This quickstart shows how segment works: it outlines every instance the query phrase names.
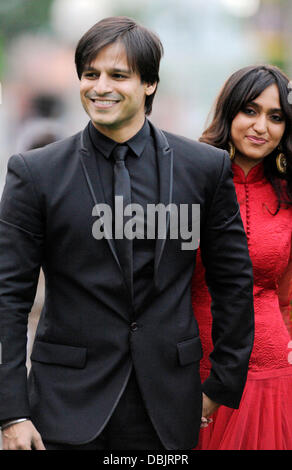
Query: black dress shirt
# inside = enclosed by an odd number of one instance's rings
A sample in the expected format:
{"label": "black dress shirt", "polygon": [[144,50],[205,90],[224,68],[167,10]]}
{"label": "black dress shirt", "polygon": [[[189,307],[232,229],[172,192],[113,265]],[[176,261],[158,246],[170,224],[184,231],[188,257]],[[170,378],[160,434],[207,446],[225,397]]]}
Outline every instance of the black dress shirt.
{"label": "black dress shirt", "polygon": [[[159,204],[159,187],[157,161],[155,146],[148,121],[146,119],[143,126],[139,132],[126,142],[130,150],[125,163],[129,172],[131,183],[131,200],[132,204],[138,204],[143,207],[144,215],[144,239],[133,238],[133,276],[134,298],[134,311],[138,312],[153,290],[154,263],[155,247],[155,239],[147,239],[147,228],[146,224],[147,204]],[[112,209],[113,219],[114,217],[114,194],[113,175],[114,161],[111,155],[113,150],[117,143],[98,131],[90,121],[89,130],[89,134],[96,151],[96,156],[100,174],[102,178],[102,183],[105,197],[105,201]]]}

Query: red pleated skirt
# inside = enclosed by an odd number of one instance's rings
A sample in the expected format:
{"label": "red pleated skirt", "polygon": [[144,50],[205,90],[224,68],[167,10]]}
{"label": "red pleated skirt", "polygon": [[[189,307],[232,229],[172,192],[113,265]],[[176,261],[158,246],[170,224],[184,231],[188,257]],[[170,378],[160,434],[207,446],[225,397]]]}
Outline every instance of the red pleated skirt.
{"label": "red pleated skirt", "polygon": [[206,428],[201,428],[198,446],[194,450],[292,450],[292,366],[282,369],[257,372],[249,372],[245,388],[239,409],[235,410],[222,405],[213,416],[213,422]]}

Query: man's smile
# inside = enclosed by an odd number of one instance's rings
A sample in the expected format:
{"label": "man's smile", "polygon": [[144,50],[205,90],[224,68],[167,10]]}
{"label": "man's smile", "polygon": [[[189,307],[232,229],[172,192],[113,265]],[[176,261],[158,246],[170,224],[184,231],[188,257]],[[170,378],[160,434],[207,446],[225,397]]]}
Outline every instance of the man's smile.
{"label": "man's smile", "polygon": [[88,97],[95,107],[99,109],[108,109],[113,107],[117,104],[118,104],[120,100],[107,99],[103,98],[96,98]]}
{"label": "man's smile", "polygon": [[117,103],[118,102],[112,101],[105,101],[95,100],[91,100],[93,104],[96,108],[105,109],[106,109],[114,107]]}

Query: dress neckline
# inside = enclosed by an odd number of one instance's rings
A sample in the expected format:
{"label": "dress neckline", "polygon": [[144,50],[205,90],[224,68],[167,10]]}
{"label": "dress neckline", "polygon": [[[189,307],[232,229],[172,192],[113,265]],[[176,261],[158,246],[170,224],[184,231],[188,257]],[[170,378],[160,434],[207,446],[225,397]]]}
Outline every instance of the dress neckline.
{"label": "dress neckline", "polygon": [[264,180],[265,179],[263,162],[262,161],[250,169],[247,175],[246,176],[243,170],[237,163],[233,162],[232,163],[232,169],[234,176],[234,182],[241,184],[251,184],[259,182]]}

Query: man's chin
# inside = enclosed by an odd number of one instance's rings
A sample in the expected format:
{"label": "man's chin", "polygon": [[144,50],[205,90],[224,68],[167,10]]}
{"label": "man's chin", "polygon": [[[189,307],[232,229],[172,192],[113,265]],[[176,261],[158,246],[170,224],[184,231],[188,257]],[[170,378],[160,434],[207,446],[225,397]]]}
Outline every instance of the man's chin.
{"label": "man's chin", "polygon": [[94,126],[98,129],[116,130],[120,128],[119,124],[116,120],[104,119],[96,119],[96,117],[95,116],[91,116],[91,120]]}

